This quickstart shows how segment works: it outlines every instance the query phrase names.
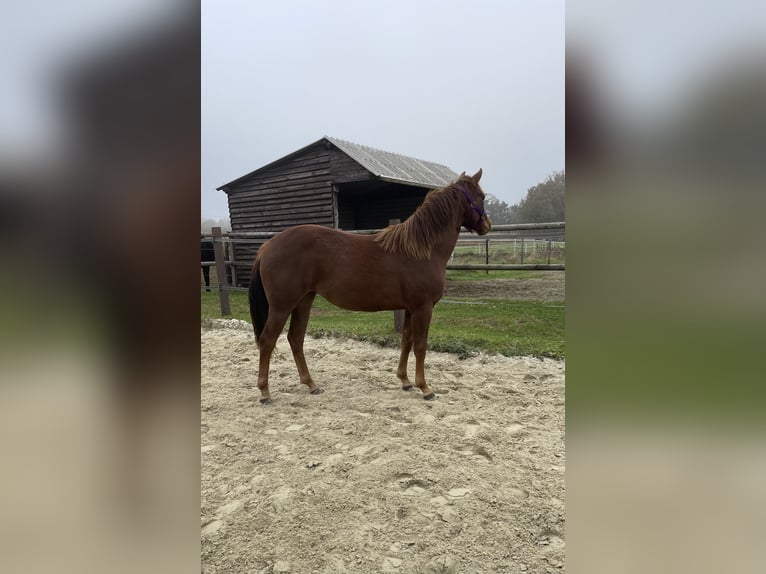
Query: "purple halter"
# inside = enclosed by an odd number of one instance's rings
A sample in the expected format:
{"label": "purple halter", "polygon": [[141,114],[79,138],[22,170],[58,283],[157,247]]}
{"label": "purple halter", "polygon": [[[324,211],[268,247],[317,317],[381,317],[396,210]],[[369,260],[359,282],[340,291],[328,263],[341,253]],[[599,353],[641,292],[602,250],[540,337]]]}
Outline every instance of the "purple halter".
{"label": "purple halter", "polygon": [[[485,210],[478,207],[463,186],[457,185],[458,189],[460,189],[470,204],[472,209],[472,212],[476,212],[479,216],[479,223],[486,214]],[[470,231],[474,231],[478,232],[478,230],[468,225],[464,224],[464,226]]]}

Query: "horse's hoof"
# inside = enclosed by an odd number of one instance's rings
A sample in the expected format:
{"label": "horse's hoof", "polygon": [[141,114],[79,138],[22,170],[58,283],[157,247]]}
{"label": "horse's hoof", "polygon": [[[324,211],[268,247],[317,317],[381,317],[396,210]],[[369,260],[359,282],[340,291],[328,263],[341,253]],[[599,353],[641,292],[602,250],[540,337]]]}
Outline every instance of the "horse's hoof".
{"label": "horse's hoof", "polygon": [[403,391],[410,391],[413,389],[413,385],[408,385],[406,386],[402,386],[401,389]]}
{"label": "horse's hoof", "polygon": [[438,397],[433,392],[429,394],[424,396],[423,399],[429,401],[435,400]]}
{"label": "horse's hoof", "polygon": [[264,405],[268,405],[272,403],[272,399],[270,398],[263,398],[259,400],[260,404]]}
{"label": "horse's hoof", "polygon": [[325,391],[321,388],[318,388],[318,387],[313,390],[310,391],[310,394],[314,395],[318,395],[323,393]]}

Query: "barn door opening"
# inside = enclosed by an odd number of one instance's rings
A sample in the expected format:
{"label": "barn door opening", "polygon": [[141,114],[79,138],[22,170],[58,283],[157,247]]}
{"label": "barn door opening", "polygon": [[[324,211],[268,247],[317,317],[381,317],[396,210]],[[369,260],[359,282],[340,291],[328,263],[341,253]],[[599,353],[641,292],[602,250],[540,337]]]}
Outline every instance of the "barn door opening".
{"label": "barn door opening", "polygon": [[364,182],[338,185],[337,204],[337,227],[344,230],[379,229],[386,227],[391,219],[398,219],[403,221],[409,217],[422,202],[428,190],[419,187],[376,181],[378,182]]}

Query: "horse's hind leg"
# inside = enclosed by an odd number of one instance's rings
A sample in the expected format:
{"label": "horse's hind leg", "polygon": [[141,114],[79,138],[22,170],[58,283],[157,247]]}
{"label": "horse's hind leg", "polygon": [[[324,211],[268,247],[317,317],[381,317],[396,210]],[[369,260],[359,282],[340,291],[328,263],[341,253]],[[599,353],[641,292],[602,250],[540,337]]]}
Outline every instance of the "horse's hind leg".
{"label": "horse's hind leg", "polygon": [[401,389],[407,391],[412,390],[413,386],[408,378],[407,367],[409,354],[413,343],[411,321],[411,317],[410,313],[407,309],[405,312],[402,330],[401,351],[400,358],[397,370],[397,376],[401,381]]}
{"label": "horse's hind leg", "polygon": [[268,386],[270,359],[277,340],[287,320],[287,313],[277,313],[271,307],[265,326],[258,340],[259,354],[259,368],[257,385],[261,393],[260,403],[267,404],[271,402],[270,394]]}
{"label": "horse's hind leg", "polygon": [[287,336],[299,374],[301,383],[307,385],[311,394],[320,394],[322,391],[313,381],[307,366],[303,350],[306,329],[309,319],[312,304],[316,294],[312,292],[306,295],[298,304],[292,312],[290,327]]}

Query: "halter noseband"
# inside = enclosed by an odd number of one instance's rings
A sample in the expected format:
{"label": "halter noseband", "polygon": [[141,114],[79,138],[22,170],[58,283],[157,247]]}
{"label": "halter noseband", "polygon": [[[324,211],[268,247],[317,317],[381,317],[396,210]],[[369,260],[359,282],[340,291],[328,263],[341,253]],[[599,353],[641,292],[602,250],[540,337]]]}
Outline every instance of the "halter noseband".
{"label": "halter noseband", "polygon": [[[486,215],[486,211],[478,207],[473,200],[464,187],[458,184],[457,186],[459,190],[463,193],[470,204],[472,209],[472,212],[476,212],[479,216],[479,223],[481,223],[482,218]],[[469,225],[463,224],[469,231],[476,231],[478,234],[478,229],[475,229]]]}

